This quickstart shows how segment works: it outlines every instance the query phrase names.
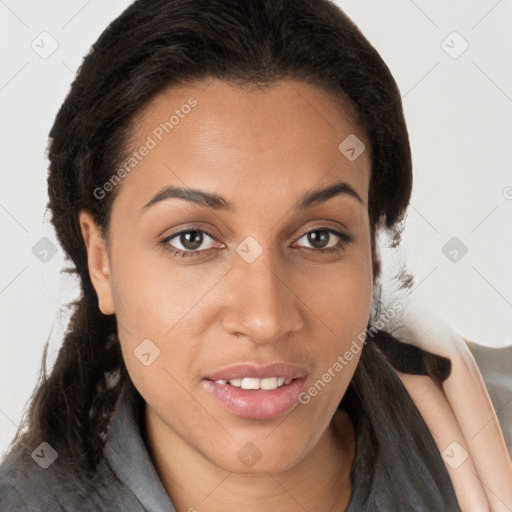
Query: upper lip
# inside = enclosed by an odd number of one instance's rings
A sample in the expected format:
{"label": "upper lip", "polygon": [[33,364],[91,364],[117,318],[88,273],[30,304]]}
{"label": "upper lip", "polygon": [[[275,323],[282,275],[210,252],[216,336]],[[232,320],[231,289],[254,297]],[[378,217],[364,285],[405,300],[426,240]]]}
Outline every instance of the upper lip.
{"label": "upper lip", "polygon": [[257,378],[262,379],[272,377],[281,377],[294,379],[307,377],[308,373],[305,369],[289,363],[283,362],[277,362],[264,365],[253,363],[244,363],[236,364],[208,374],[205,378],[213,381],[220,380],[227,380],[243,378]]}

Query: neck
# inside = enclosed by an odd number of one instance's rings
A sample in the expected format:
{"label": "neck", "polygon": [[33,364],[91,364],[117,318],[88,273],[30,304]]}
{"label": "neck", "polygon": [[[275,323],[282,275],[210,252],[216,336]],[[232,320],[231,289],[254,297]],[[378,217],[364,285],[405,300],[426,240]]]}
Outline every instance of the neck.
{"label": "neck", "polygon": [[262,510],[278,510],[285,512],[312,510],[323,512],[344,511],[348,506],[351,495],[350,471],[355,457],[355,434],[348,415],[344,412],[337,412],[316,446],[295,466],[281,473],[247,474],[229,472],[217,466],[197,452],[188,444],[177,436],[168,435],[168,429],[162,427],[146,404],[146,422],[147,444],[157,471],[175,507],[178,512],[222,512],[235,508],[249,512],[258,512]]}

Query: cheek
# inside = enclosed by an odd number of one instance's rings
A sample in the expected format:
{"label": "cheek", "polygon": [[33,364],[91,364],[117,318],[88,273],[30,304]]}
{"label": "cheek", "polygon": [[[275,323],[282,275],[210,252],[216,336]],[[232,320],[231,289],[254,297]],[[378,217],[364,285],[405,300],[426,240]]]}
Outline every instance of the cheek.
{"label": "cheek", "polygon": [[123,316],[128,323],[136,323],[139,328],[142,326],[163,336],[194,308],[200,306],[199,302],[202,296],[213,288],[228,266],[224,265],[198,264],[188,264],[186,258],[174,257],[162,247],[152,246],[148,240],[129,241],[120,237],[112,247],[113,275],[113,295],[118,318]]}
{"label": "cheek", "polygon": [[369,243],[364,245],[363,250],[352,253],[347,259],[341,261],[334,270],[326,269],[323,273],[315,276],[315,282],[307,284],[307,290],[308,303],[321,320],[325,327],[326,333],[330,333],[338,342],[331,346],[341,351],[345,344],[365,331],[369,319],[373,293],[373,277],[371,251]]}
{"label": "cheek", "polygon": [[371,251],[369,241],[368,246],[356,257],[351,258],[339,266],[338,271],[324,280],[323,290],[318,289],[314,291],[316,304],[315,309],[322,321],[326,335],[319,338],[322,345],[320,352],[323,356],[321,368],[318,373],[323,375],[322,380],[330,382],[329,376],[335,375],[333,389],[338,390],[334,394],[341,398],[357,366],[363,347],[370,314],[373,295],[373,279]]}
{"label": "cheek", "polygon": [[[201,291],[184,281],[179,269],[174,269],[169,266],[152,264],[148,251],[122,251],[123,244],[118,243],[116,250],[112,252],[112,288],[119,336],[124,362],[132,380],[146,400],[150,402],[152,396],[158,396],[165,390],[179,391],[180,384],[186,387],[189,379],[188,372],[196,356],[199,345],[196,337],[186,336],[188,315],[193,304],[197,301]],[[185,394],[177,403],[188,403]]]}

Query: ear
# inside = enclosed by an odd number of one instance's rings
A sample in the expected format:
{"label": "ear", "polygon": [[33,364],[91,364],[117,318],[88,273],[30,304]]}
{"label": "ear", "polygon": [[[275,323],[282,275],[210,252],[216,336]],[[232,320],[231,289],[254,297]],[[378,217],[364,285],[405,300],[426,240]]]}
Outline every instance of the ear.
{"label": "ear", "polygon": [[87,251],[87,255],[89,274],[94,288],[98,297],[99,308],[102,313],[106,315],[114,314],[115,310],[112,293],[110,264],[106,247],[106,241],[103,237],[92,215],[86,210],[79,211],[79,222],[82,234]]}

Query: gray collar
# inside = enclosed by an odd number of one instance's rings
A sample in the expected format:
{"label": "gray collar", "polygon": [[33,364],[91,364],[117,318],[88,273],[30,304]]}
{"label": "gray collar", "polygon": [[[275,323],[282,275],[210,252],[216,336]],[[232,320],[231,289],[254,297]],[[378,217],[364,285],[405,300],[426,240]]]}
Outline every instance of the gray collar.
{"label": "gray collar", "polygon": [[109,463],[121,481],[131,490],[147,511],[154,512],[176,512],[176,511],[154,466],[141,434],[138,411],[140,411],[141,397],[130,382],[123,385],[116,408],[115,415],[104,448],[104,453]]}

